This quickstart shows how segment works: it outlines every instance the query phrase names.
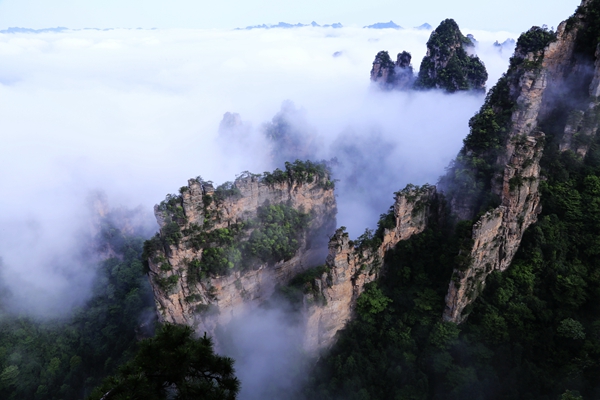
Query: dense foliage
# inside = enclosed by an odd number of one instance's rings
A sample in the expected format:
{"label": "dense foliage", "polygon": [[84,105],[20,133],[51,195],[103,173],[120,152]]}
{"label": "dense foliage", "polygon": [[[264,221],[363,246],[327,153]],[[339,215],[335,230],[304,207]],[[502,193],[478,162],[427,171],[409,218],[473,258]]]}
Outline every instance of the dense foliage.
{"label": "dense foliage", "polygon": [[507,77],[503,76],[487,95],[484,104],[481,109],[469,122],[470,132],[464,140],[465,150],[482,154],[486,159],[485,161],[489,163],[498,155],[497,151],[504,145],[506,140],[511,116],[515,106],[514,100],[510,97]]}
{"label": "dense foliage", "polygon": [[219,356],[214,353],[212,339],[205,336],[195,339],[192,327],[166,324],[159,329],[155,337],[143,340],[139,345],[139,350],[133,359],[121,367],[116,375],[109,377],[102,386],[96,389],[90,399],[115,400],[136,399],[159,400],[173,399],[184,400],[200,399],[213,400],[234,400],[239,390],[239,380],[234,376],[233,359]]}
{"label": "dense foliage", "polygon": [[285,161],[285,170],[277,169],[271,173],[265,171],[262,177],[262,181],[270,185],[281,183],[299,184],[316,182],[322,187],[326,189],[333,189],[335,185],[334,181],[330,180],[330,174],[324,162],[316,163],[309,160],[305,161],[296,160],[292,163]]}
{"label": "dense foliage", "polygon": [[[229,274],[232,270],[243,270],[259,262],[271,263],[283,260],[289,260],[296,252],[300,245],[300,238],[308,225],[310,216],[285,204],[267,205],[258,208],[256,218],[241,222],[233,223],[223,228],[214,228],[215,224],[221,221],[222,203],[227,199],[236,199],[242,194],[234,182],[226,182],[212,191],[212,183],[197,176],[196,181],[203,185],[203,191],[208,188],[202,196],[202,212],[205,220],[200,224],[195,223],[187,224],[187,219],[183,207],[183,195],[190,189],[186,185],[180,189],[181,195],[168,195],[157,207],[164,222],[161,232],[144,243],[143,259],[146,264],[150,259],[159,266],[160,271],[166,273],[173,270],[163,253],[169,246],[178,246],[185,237],[185,246],[190,246],[197,252],[201,252],[201,257],[187,261],[187,284],[195,284],[211,276],[220,276]],[[265,172],[262,176],[244,172],[241,177],[258,178],[269,186],[280,183],[301,184],[317,182],[320,187],[331,190],[335,183],[329,179],[329,172],[325,164],[297,160],[293,163],[285,162],[285,172],[277,168],[273,173]],[[169,293],[175,288],[180,276],[176,274],[160,274],[154,274],[153,279],[164,292]]]}
{"label": "dense foliage", "polygon": [[[450,197],[455,197],[461,203],[471,202],[472,209],[476,210],[474,215],[496,205],[497,200],[489,194],[494,175],[498,172],[496,161],[505,149],[511,127],[511,117],[517,107],[516,94],[511,92],[511,88],[519,85],[520,79],[525,72],[539,70],[544,53],[539,53],[551,42],[556,40],[556,33],[544,27],[533,27],[518,38],[516,56],[511,58],[509,70],[503,75],[489,92],[483,105],[480,110],[469,122],[470,132],[464,140],[463,148],[440,182]],[[534,53],[532,62],[525,57],[530,51]]]}
{"label": "dense foliage", "polygon": [[458,329],[452,324],[439,322],[444,306],[444,299],[460,245],[461,229],[453,234],[444,227],[433,226],[421,234],[401,243],[386,257],[387,271],[385,277],[379,284],[370,283],[357,301],[357,318],[348,325],[329,355],[320,362],[312,376],[313,381],[306,393],[308,398],[331,399],[401,399],[426,398],[431,386],[428,375],[432,369],[432,359],[458,335]]}
{"label": "dense foliage", "polygon": [[321,265],[307,270],[294,276],[287,285],[279,288],[279,292],[297,311],[301,308],[306,295],[310,295],[306,297],[309,302],[314,302],[320,304],[326,304],[326,300],[316,282],[319,279],[326,273],[330,273],[330,269],[325,265]]}
{"label": "dense foliage", "polygon": [[[283,260],[289,260],[297,251],[300,245],[300,239],[308,225],[310,216],[285,204],[276,204],[259,207],[257,211],[257,218],[243,223],[232,224],[227,228],[205,230],[195,224],[183,231],[194,249],[198,250],[202,249],[202,258],[188,261],[188,283],[193,284],[203,280],[210,276],[229,274],[232,270],[244,270],[257,262],[263,262],[272,263]],[[154,256],[155,261],[163,265],[163,258]],[[169,266],[164,259],[165,271],[169,270]],[[151,248],[152,244],[146,244],[147,248]],[[150,249],[148,254],[153,254]]]}
{"label": "dense foliage", "polygon": [[[541,165],[544,178],[541,183],[542,211],[538,221],[527,230],[512,265],[505,273],[494,272],[487,278],[485,290],[466,312],[470,312],[468,320],[459,326],[440,321],[451,268],[461,268],[460,248],[469,248],[471,222],[461,222],[454,233],[445,235],[432,229],[399,244],[387,260],[387,273],[377,286],[368,287],[357,302],[358,318],[350,324],[329,356],[321,360],[306,397],[324,399],[339,397],[353,399],[591,399],[600,397],[600,261],[600,139],[588,140],[589,150],[584,158],[572,151],[560,152],[559,145],[573,104],[587,98],[587,93],[576,88],[555,104],[556,108],[539,127],[547,135]],[[489,167],[504,145],[514,105],[508,90],[511,79],[518,79],[517,68],[531,69],[520,59],[512,59],[509,72],[490,93],[480,113],[471,120],[471,133],[465,140],[465,149],[461,153],[467,171],[471,184],[486,184],[495,172]],[[553,39],[554,33],[541,29],[534,29],[524,36],[519,45],[536,52]],[[455,166],[453,174],[465,173]],[[488,189],[482,186],[478,190],[481,195]]]}
{"label": "dense foliage", "polygon": [[[157,207],[157,211],[161,212],[162,215],[165,220],[165,225],[163,228],[163,236],[158,235],[153,239],[155,242],[145,246],[145,252],[148,252],[147,246],[158,247],[160,241],[165,245],[178,245],[183,235],[179,227],[187,222],[187,218],[184,211],[182,203],[182,195],[168,194],[165,199]],[[188,187],[182,187],[179,191],[182,193],[186,191]]]}
{"label": "dense foliage", "polygon": [[550,138],[542,162],[547,179],[542,186],[543,212],[538,222],[527,231],[518,254],[510,268],[504,274],[494,273],[489,277],[486,289],[475,305],[468,321],[461,328],[460,340],[450,351],[454,360],[447,370],[465,370],[465,379],[460,385],[452,387],[448,381],[443,384],[459,398],[466,396],[476,398],[516,398],[555,399],[567,390],[581,393],[584,398],[597,398],[600,394],[600,385],[597,378],[600,371],[600,271],[598,233],[600,229],[600,143],[596,142],[583,162],[571,152],[559,153],[557,139],[548,128]]}
{"label": "dense foliage", "polygon": [[231,224],[228,228],[220,228],[207,231],[198,226],[194,225],[184,231],[189,240],[189,244],[196,250],[203,249],[201,261],[196,259],[191,261],[188,265],[188,282],[192,283],[200,281],[210,275],[222,275],[226,274],[236,266],[239,266],[242,259],[241,247],[239,241],[245,230],[251,225],[242,223]]}
{"label": "dense foliage", "polygon": [[276,204],[258,208],[258,217],[259,227],[253,231],[247,243],[246,250],[250,255],[259,259],[264,262],[274,262],[282,260],[289,260],[296,252],[300,245],[299,239],[303,231],[307,228],[309,220],[309,215],[283,204]]}
{"label": "dense foliage", "polygon": [[464,140],[464,147],[447,170],[446,175],[440,178],[440,185],[445,191],[449,198],[455,198],[464,204],[472,201],[472,209],[476,210],[474,214],[496,204],[497,200],[490,196],[490,189],[493,176],[497,173],[496,160],[503,150],[506,142],[511,125],[511,116],[517,103],[510,97],[509,79],[505,74],[488,93],[485,101],[479,112],[469,121],[470,132]]}
{"label": "dense foliage", "polygon": [[[395,83],[396,77],[395,69],[396,65],[389,55],[388,51],[379,51],[376,56],[373,64],[379,64],[379,70],[377,76],[371,76],[372,81],[374,79],[381,78],[385,70],[387,73],[386,81],[381,83],[384,88],[392,85]],[[373,71],[370,73],[373,74]]]}
{"label": "dense foliage", "polygon": [[511,117],[517,106],[516,98],[518,93],[511,91],[511,87],[518,87],[521,77],[526,73],[539,71],[543,57],[543,53],[535,54],[533,61],[526,59],[526,55],[530,52],[538,52],[546,47],[552,41],[556,39],[556,34],[546,28],[533,27],[529,31],[522,34],[518,40],[515,55],[511,58],[509,69],[488,93],[485,101],[479,112],[469,120],[470,132],[464,140],[464,145],[457,157],[449,167],[445,176],[440,179],[440,185],[445,191],[449,197],[462,204],[468,205],[474,211],[473,217],[481,212],[497,205],[498,199],[490,193],[491,185],[495,174],[499,172],[497,162],[498,157],[504,152],[511,128]]}
{"label": "dense foliage", "polygon": [[221,203],[223,201],[228,198],[237,198],[241,196],[241,192],[235,185],[233,182],[226,182],[216,187],[214,194],[214,198],[217,203]]}
{"label": "dense foliage", "polygon": [[578,33],[576,40],[576,44],[575,51],[579,54],[589,59],[593,59],[596,51],[597,45],[600,41],[600,0],[590,0],[586,6],[580,6],[572,17],[567,22],[567,29],[571,29],[579,19],[582,19],[582,28]]}
{"label": "dense foliage", "polygon": [[455,21],[451,19],[445,19],[431,35],[427,43],[428,55],[423,58],[415,87],[423,89],[439,88],[451,92],[466,90],[483,90],[488,77],[487,71],[482,61],[476,56],[469,56],[464,47],[474,46],[472,41],[463,35]]}
{"label": "dense foliage", "polygon": [[520,399],[597,398],[600,394],[600,293],[600,170],[600,142],[596,142],[583,163],[572,153],[558,153],[557,144],[551,140],[543,160],[548,179],[543,185],[543,213],[539,221],[527,231],[518,254],[509,270],[504,273],[493,273],[488,279],[485,291],[474,304],[468,320],[460,326],[440,321],[451,270],[460,266],[458,251],[471,230],[469,221],[461,223],[453,236],[434,228],[399,244],[387,260],[386,279],[367,288],[357,303],[358,318],[350,324],[328,357],[320,361],[307,397],[325,399],[341,397],[351,399]]}
{"label": "dense foliage", "polygon": [[[158,210],[162,212],[173,220],[181,225],[188,221],[185,215],[182,204],[182,195],[168,194],[164,200],[157,206]],[[182,192],[188,187],[182,187],[180,190]]]}
{"label": "dense foliage", "polygon": [[136,349],[138,336],[152,333],[153,305],[152,294],[140,258],[143,241],[141,237],[124,236],[118,229],[107,225],[100,236],[116,255],[101,263],[90,300],[68,320],[37,320],[31,317],[0,314],[0,399],[82,399],[107,375],[114,372],[119,365],[130,358]]}
{"label": "dense foliage", "polygon": [[535,26],[520,36],[517,42],[517,47],[522,54],[533,53],[543,50],[552,42],[556,40],[556,33],[550,30],[546,27],[541,27]]}

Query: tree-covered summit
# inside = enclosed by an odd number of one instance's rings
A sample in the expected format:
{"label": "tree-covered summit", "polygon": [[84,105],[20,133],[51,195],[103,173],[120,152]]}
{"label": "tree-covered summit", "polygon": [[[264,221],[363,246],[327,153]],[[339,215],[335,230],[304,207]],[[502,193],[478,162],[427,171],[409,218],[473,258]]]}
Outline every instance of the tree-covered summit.
{"label": "tree-covered summit", "polygon": [[488,76],[487,71],[482,61],[475,55],[469,55],[466,50],[474,48],[472,40],[462,34],[456,22],[452,19],[446,19],[432,33],[427,43],[427,54],[422,61],[415,87],[422,89],[443,89],[450,93],[462,90],[484,90]]}
{"label": "tree-covered summit", "polygon": [[383,90],[442,89],[450,93],[469,90],[484,91],[488,76],[487,71],[483,63],[476,55],[472,54],[476,43],[471,35],[464,37],[454,19],[445,19],[432,33],[427,43],[427,54],[422,60],[418,76],[414,77],[410,53],[404,51],[398,54],[397,62],[393,62],[387,51],[381,51],[376,55],[371,72],[371,81]]}

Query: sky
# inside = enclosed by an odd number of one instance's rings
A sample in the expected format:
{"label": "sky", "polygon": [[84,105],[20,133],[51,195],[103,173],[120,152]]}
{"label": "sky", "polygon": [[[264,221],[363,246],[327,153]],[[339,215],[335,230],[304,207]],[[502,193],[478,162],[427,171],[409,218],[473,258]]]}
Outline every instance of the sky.
{"label": "sky", "polygon": [[391,20],[404,27],[418,26],[426,22],[435,26],[445,18],[453,18],[463,27],[491,31],[506,30],[520,33],[535,25],[557,26],[559,22],[571,15],[579,4],[580,0],[505,0],[501,2],[488,0],[441,0],[419,1],[375,0],[269,0],[255,1],[223,0],[217,1],[175,0],[0,0],[0,29],[17,26],[36,29],[60,26],[71,28],[137,28],[211,28],[230,29],[260,24],[275,24],[281,21],[291,23],[315,21],[323,25],[338,22],[348,26],[362,26]]}

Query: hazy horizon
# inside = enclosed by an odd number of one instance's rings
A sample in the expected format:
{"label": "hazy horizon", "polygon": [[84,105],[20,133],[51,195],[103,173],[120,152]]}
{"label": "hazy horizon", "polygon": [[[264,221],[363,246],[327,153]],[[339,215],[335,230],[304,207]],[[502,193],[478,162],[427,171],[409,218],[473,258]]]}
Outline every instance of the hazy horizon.
{"label": "hazy horizon", "polygon": [[314,0],[279,2],[271,0],[264,1],[257,7],[255,3],[230,0],[208,5],[188,0],[175,0],[170,2],[131,0],[88,0],[84,2],[73,0],[0,0],[0,29],[17,26],[37,29],[64,26],[68,28],[154,28],[209,28],[230,29],[262,24],[276,24],[280,22],[309,24],[312,20],[322,24],[341,23],[346,26],[360,27],[378,22],[387,22],[391,20],[405,28],[415,27],[425,23],[435,26],[447,18],[454,18],[464,28],[494,31],[507,30],[520,33],[535,25],[555,26],[571,14],[579,4],[580,0],[554,1],[530,0],[526,1],[508,0],[500,4],[470,0],[419,2],[394,2],[387,0],[375,0],[368,3],[360,0],[323,2]]}

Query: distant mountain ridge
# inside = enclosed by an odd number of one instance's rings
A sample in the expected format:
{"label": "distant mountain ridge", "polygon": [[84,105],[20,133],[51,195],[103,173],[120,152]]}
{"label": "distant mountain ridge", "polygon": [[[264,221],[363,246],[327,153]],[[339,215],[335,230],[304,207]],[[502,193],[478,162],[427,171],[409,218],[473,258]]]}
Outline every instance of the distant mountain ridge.
{"label": "distant mountain ridge", "polygon": [[[285,29],[306,27],[341,28],[345,27],[341,23],[337,23],[321,25],[314,21],[309,24],[298,23],[294,24],[285,22],[280,22],[276,24],[264,24],[247,26],[243,28],[235,28],[235,30],[271,29],[277,29],[275,28]],[[369,25],[363,26],[364,29],[394,29],[399,30],[404,28],[391,20],[388,22],[379,22]],[[433,28],[430,24],[425,23],[412,29],[425,30],[432,30]]]}
{"label": "distant mountain ridge", "polygon": [[[90,28],[72,29],[65,27],[46,28],[38,29],[19,27],[9,27],[6,29],[0,30],[0,34],[7,34],[28,33],[32,34],[49,33],[60,33],[68,31],[90,30],[103,31],[108,31],[116,29],[156,30],[157,28]],[[285,22],[279,22],[276,24],[264,24],[247,26],[243,28],[236,28],[233,30],[273,29],[286,29],[306,27],[317,27],[338,29],[345,27],[340,23],[334,23],[321,25],[314,21],[307,24],[298,23],[294,24]],[[368,29],[394,29],[399,30],[404,28],[390,20],[389,22],[380,22],[362,27]],[[425,30],[432,30],[432,25],[425,23],[412,29]]]}
{"label": "distant mountain ridge", "polygon": [[311,26],[312,27],[318,27],[329,28],[327,27],[336,28],[341,28],[344,26],[340,23],[337,23],[321,25],[313,21],[309,24],[304,24],[300,23],[292,24],[284,22],[280,22],[274,25],[272,24],[269,25],[265,24],[258,25],[248,26],[244,28],[237,28],[234,30],[242,30],[263,29],[269,29],[280,28],[285,29],[305,27]]}
{"label": "distant mountain ridge", "polygon": [[17,27],[8,27],[10,28],[4,30],[0,30],[0,33],[4,34],[19,33],[36,33],[57,32],[55,33],[62,32],[68,30],[68,28],[64,27],[48,28],[40,29],[36,29]]}
{"label": "distant mountain ridge", "polygon": [[432,30],[433,28],[433,26],[427,23],[425,23],[419,26],[414,28],[414,29],[423,30]]}
{"label": "distant mountain ridge", "polygon": [[364,27],[364,28],[371,29],[403,29],[403,28],[395,23],[391,20],[388,22],[379,22],[371,25],[365,26]]}

